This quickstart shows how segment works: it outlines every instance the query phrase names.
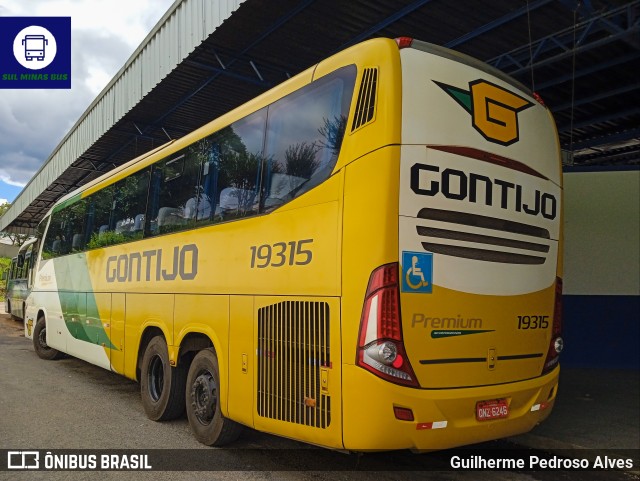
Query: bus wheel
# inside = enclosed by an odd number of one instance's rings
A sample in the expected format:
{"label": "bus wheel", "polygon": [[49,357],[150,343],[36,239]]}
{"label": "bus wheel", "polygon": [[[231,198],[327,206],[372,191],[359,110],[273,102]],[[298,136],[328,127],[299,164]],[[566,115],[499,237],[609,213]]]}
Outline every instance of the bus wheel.
{"label": "bus wheel", "polygon": [[48,346],[46,342],[46,322],[44,316],[42,316],[37,320],[33,335],[33,343],[36,354],[41,358],[47,360],[56,360],[61,358],[65,355],[61,352]]}
{"label": "bus wheel", "polygon": [[235,441],[242,432],[242,426],[222,415],[220,405],[220,381],[217,357],[212,349],[206,349],[199,352],[192,361],[187,378],[186,407],[188,420],[195,437],[202,443],[211,446],[221,446]]}
{"label": "bus wheel", "polygon": [[162,421],[174,419],[180,417],[184,412],[185,405],[184,400],[186,373],[184,364],[174,367],[170,366],[166,341],[160,336],[156,336],[149,343],[143,356],[140,382],[142,403],[147,417],[154,421]]}

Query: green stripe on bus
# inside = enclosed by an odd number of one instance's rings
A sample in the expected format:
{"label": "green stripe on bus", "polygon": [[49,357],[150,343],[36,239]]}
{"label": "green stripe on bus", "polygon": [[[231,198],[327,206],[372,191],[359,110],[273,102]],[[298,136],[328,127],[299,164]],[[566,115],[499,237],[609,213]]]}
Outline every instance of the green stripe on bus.
{"label": "green stripe on bus", "polygon": [[77,202],[81,199],[81,194],[79,193],[70,198],[56,206],[53,210],[53,213],[56,213],[72,205]]}

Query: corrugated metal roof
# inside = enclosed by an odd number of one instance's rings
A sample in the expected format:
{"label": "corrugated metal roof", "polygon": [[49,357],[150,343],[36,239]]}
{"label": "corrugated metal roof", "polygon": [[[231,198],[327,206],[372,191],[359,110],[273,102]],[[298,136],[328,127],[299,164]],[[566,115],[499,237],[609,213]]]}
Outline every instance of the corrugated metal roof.
{"label": "corrugated metal roof", "polygon": [[[202,0],[177,0],[162,18],[126,63],[97,97],[60,143],[16,199],[11,208],[0,221],[0,231],[10,224],[16,232],[22,227],[32,228],[42,215],[58,198],[121,162],[104,162],[105,158],[113,154],[113,148],[119,142],[126,142],[128,137],[111,130],[147,95],[224,21],[244,0],[217,0],[215,4]],[[98,141],[109,133],[108,145],[100,146]]]}
{"label": "corrugated metal roof", "polygon": [[604,164],[638,164],[640,157],[640,91],[636,74],[640,65],[640,0],[592,0],[584,3],[571,0],[494,0],[490,2],[429,0],[278,0],[216,1],[178,0],[104,91],[100,95],[15,202],[7,217],[0,219],[0,231],[10,223],[11,230],[34,226],[56,199],[118,165],[166,141],[168,137],[177,138],[342,48],[367,38],[408,36],[447,46],[493,64],[539,92],[556,117],[563,148],[574,152],[570,159],[575,165]]}

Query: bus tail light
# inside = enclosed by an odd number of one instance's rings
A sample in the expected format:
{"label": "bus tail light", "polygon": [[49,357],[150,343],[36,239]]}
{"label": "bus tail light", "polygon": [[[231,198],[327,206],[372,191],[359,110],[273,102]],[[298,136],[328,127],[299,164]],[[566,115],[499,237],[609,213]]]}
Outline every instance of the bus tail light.
{"label": "bus tail light", "polygon": [[356,364],[384,379],[394,383],[415,387],[420,387],[406,354],[403,342],[400,311],[400,301],[398,275],[399,267],[397,262],[379,267],[372,272],[365,297],[360,326]]}
{"label": "bus tail light", "polygon": [[411,47],[412,44],[414,39],[411,37],[402,36],[404,37],[399,37],[395,38],[395,40],[399,48],[400,49],[407,48]]}
{"label": "bus tail light", "polygon": [[548,351],[543,368],[542,374],[545,374],[551,371],[559,362],[559,356],[564,347],[564,342],[562,336],[562,279],[557,278],[556,283],[555,300],[552,333],[549,346]]}
{"label": "bus tail light", "polygon": [[544,101],[540,95],[537,92],[533,92],[533,96],[536,101],[541,105],[545,107],[546,107],[546,105]]}

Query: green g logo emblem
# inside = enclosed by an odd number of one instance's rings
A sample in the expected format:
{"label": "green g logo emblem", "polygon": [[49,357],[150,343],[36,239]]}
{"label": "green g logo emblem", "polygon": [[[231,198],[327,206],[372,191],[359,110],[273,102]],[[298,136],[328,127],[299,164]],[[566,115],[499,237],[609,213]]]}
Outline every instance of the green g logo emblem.
{"label": "green g logo emblem", "polygon": [[522,97],[492,83],[479,79],[469,83],[469,91],[434,81],[440,87],[460,105],[471,114],[473,127],[488,141],[506,146],[513,144],[519,140],[518,113],[534,105]]}

